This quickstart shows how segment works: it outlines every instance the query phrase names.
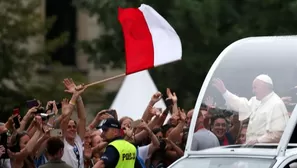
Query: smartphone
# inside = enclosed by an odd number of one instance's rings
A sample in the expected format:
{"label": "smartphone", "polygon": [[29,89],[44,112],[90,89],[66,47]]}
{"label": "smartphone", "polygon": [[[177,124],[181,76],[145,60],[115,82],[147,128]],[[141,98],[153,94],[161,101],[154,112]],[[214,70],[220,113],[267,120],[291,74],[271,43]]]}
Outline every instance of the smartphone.
{"label": "smartphone", "polygon": [[[56,103],[56,105],[57,109],[61,109],[62,108],[62,104],[63,103],[60,102]],[[53,109],[53,105],[51,105],[53,104],[49,105],[48,109],[45,111],[49,110],[52,110]]]}
{"label": "smartphone", "polygon": [[107,113],[114,117],[115,119],[117,115],[116,110],[108,110]]}
{"label": "smartphone", "polygon": [[19,108],[14,108],[13,111],[13,116],[15,116],[20,115],[20,111]]}
{"label": "smartphone", "polygon": [[138,120],[134,120],[136,121],[131,122],[131,128],[135,128],[139,126],[142,122],[142,120],[140,119]]}
{"label": "smartphone", "polygon": [[48,115],[45,113],[40,113],[40,114],[42,121],[45,121],[49,119]]}
{"label": "smartphone", "polygon": [[54,129],[50,130],[50,136],[53,137],[57,137],[55,136],[62,137],[62,130],[60,129]]}
{"label": "smartphone", "polygon": [[25,103],[27,103],[27,107],[30,109],[34,107],[35,107],[39,106],[39,102],[35,99],[33,100],[29,100]]}
{"label": "smartphone", "polygon": [[18,117],[19,119],[19,115],[17,115],[13,118],[14,126],[15,124],[15,129],[18,129],[20,127],[20,123]]}
{"label": "smartphone", "polygon": [[57,109],[61,109],[62,108],[62,104],[63,103],[59,102],[56,104],[57,108]]}
{"label": "smartphone", "polygon": [[167,108],[172,106],[173,104],[173,100],[171,99],[166,99],[165,102]]}

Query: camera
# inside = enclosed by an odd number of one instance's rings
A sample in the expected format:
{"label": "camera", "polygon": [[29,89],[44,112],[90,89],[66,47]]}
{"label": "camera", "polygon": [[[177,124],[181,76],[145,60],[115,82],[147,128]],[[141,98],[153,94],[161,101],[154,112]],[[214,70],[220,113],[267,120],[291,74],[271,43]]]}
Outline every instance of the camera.
{"label": "camera", "polygon": [[42,121],[46,121],[47,120],[51,117],[55,115],[54,111],[53,113],[45,114],[47,113],[40,113],[40,115],[42,119]]}
{"label": "camera", "polygon": [[42,107],[41,107],[37,109],[36,113],[45,113],[45,109]]}
{"label": "camera", "polygon": [[159,149],[163,151],[165,151],[166,145],[166,141],[162,139],[159,139],[160,144]]}
{"label": "camera", "polygon": [[[57,109],[61,109],[62,108],[62,104],[63,103],[59,102],[57,104],[56,102]],[[53,109],[53,105],[51,104],[50,104],[47,110],[52,110]]]}

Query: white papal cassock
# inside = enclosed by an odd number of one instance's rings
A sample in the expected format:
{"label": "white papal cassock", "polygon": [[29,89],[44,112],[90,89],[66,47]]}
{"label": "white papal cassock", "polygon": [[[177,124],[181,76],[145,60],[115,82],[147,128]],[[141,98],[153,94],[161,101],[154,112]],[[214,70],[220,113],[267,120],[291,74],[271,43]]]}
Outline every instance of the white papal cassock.
{"label": "white papal cassock", "polygon": [[228,106],[233,110],[239,112],[239,118],[241,121],[246,119],[250,117],[246,135],[246,142],[249,142],[251,140],[258,140],[259,143],[278,143],[285,128],[287,122],[289,118],[285,105],[281,99],[277,94],[273,92],[265,97],[260,101],[255,98],[257,97],[252,97],[249,101],[245,98],[239,97],[227,91],[222,95],[226,101],[227,106]]}

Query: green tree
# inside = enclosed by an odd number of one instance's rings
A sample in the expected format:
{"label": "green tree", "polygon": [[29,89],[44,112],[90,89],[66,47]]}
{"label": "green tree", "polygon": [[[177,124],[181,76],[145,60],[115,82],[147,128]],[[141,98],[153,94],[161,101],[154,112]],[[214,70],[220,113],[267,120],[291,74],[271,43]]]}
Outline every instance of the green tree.
{"label": "green tree", "polygon": [[[44,36],[54,22],[55,18],[45,21],[40,12],[41,6],[41,0],[28,0],[24,1],[16,0],[0,0],[0,18],[1,22],[0,29],[0,115],[1,121],[5,121],[10,116],[14,106],[21,106],[22,112],[26,111],[25,104],[26,100],[33,98],[40,99],[45,103],[49,100],[60,100],[64,97],[69,96],[63,92],[64,90],[62,82],[63,78],[71,76],[78,82],[85,82],[86,80],[82,73],[62,70],[60,64],[53,64],[50,59],[49,54],[66,43],[68,38],[68,33],[66,32],[62,33],[59,37],[50,41],[45,41]],[[40,69],[44,69],[45,63],[52,64],[51,68],[47,73],[40,73]]]}
{"label": "green tree", "polygon": [[86,41],[82,43],[83,50],[90,55],[90,60],[95,62],[98,67],[103,68],[110,66],[113,68],[123,68],[124,64],[124,45],[122,31],[117,19],[117,7],[138,7],[142,3],[150,5],[162,15],[175,29],[181,38],[183,49],[183,57],[181,61],[155,68],[150,71],[155,82],[160,90],[164,93],[166,87],[172,88],[177,94],[179,98],[179,105],[185,108],[193,108],[201,86],[207,72],[213,62],[224,48],[233,42],[241,38],[252,36],[296,34],[297,18],[297,4],[295,0],[269,0],[265,1],[249,0],[234,1],[220,0],[172,0],[168,1],[154,0],[137,0],[131,1],[125,0],[107,1],[109,0],[96,1],[78,0],[78,6],[89,11],[91,15],[99,15],[98,24],[104,27],[107,33],[91,41]]}

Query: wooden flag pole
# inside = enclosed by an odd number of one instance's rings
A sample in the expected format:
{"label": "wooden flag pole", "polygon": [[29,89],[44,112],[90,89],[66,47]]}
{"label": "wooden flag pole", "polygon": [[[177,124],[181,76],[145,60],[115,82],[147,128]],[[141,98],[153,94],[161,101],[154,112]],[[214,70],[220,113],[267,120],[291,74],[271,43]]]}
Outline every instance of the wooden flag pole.
{"label": "wooden flag pole", "polygon": [[124,73],[119,75],[118,75],[105,79],[98,81],[85,85],[85,88],[87,88],[91,86],[104,83],[118,78],[124,77],[126,74]]}

